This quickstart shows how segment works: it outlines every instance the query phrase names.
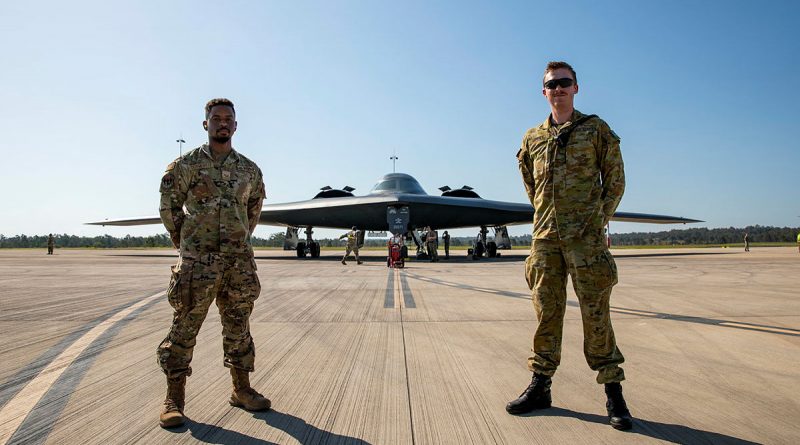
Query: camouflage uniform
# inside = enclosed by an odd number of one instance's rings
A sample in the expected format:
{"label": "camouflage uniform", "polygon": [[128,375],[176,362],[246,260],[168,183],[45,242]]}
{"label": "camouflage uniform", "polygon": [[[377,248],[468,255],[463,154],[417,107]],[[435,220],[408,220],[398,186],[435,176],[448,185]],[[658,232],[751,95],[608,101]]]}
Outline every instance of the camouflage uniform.
{"label": "camouflage uniform", "polygon": [[190,364],[198,332],[207,314],[211,302],[215,300],[221,316],[225,366],[252,372],[254,368],[254,346],[249,327],[249,318],[261,289],[250,243],[251,234],[257,224],[265,194],[261,171],[256,164],[233,149],[222,162],[214,161],[208,145],[203,145],[179,158],[168,166],[160,187],[161,197],[160,212],[161,218],[180,254],[178,264],[172,267],[172,275],[167,293],[169,302],[174,309],[173,322],[169,333],[157,349],[158,362],[169,378],[192,374]]}
{"label": "camouflage uniform", "polygon": [[430,229],[427,233],[426,240],[427,248],[430,259],[431,262],[438,261],[438,233],[435,229]]}
{"label": "camouflage uniform", "polygon": [[565,148],[559,146],[555,137],[583,116],[577,109],[569,121],[561,125],[552,124],[549,117],[543,124],[527,131],[517,156],[525,187],[535,211],[533,223],[533,239],[530,256],[526,259],[526,275],[539,323],[533,341],[533,356],[528,359],[529,369],[535,373],[552,376],[560,362],[562,332],[566,303],[566,285],[568,273],[572,278],[573,286],[580,304],[584,335],[584,355],[591,369],[598,371],[597,383],[618,382],[624,380],[623,370],[618,366],[625,360],[616,345],[610,318],[609,301],[612,288],[617,282],[617,268],[603,237],[604,227],[616,210],[624,191],[624,172],[618,137],[601,118],[592,118],[580,124],[573,131]]}
{"label": "camouflage uniform", "polygon": [[54,237],[51,235],[48,236],[47,247],[48,251],[47,253],[48,255],[52,255],[54,250]]}
{"label": "camouflage uniform", "polygon": [[347,238],[346,252],[342,260],[343,264],[352,251],[354,254],[356,261],[360,264],[361,262],[359,258],[359,248],[358,244],[359,236],[359,230],[352,230],[341,236],[339,239]]}

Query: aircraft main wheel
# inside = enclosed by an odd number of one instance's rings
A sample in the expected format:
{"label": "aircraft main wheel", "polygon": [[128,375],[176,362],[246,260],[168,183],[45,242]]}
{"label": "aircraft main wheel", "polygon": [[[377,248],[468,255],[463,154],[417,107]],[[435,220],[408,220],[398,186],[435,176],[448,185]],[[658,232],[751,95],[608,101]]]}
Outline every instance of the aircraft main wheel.
{"label": "aircraft main wheel", "polygon": [[491,241],[487,243],[487,256],[491,258],[493,258],[497,256],[497,246],[495,242]]}
{"label": "aircraft main wheel", "polygon": [[296,253],[298,258],[304,258],[306,255],[305,249],[307,245],[303,242],[298,242],[296,248]]}
{"label": "aircraft main wheel", "polygon": [[314,258],[318,258],[320,255],[320,249],[321,251],[320,244],[317,242],[312,242],[310,245],[310,249],[311,257]]}
{"label": "aircraft main wheel", "polygon": [[474,252],[474,256],[481,257],[483,256],[484,252],[484,246],[482,243],[478,243],[475,245]]}

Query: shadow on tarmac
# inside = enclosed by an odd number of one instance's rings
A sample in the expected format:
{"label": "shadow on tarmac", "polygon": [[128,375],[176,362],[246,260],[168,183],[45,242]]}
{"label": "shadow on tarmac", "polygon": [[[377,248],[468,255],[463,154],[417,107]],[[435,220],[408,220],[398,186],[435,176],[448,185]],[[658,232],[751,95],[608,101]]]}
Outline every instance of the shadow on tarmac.
{"label": "shadow on tarmac", "polygon": [[[449,259],[440,254],[440,263],[451,263],[455,264],[466,263],[489,263],[523,261],[528,256],[528,252],[524,250],[517,251],[501,252],[501,256],[494,258],[482,258],[475,260],[470,256],[462,255],[451,255]],[[269,251],[255,250],[255,259],[268,260],[307,261],[314,261],[337,262],[342,260],[340,255],[326,255],[316,258],[299,258],[293,255],[270,255]],[[737,252],[674,252],[654,253],[650,251],[646,253],[622,254],[614,255],[614,259],[683,256],[722,255],[731,254]],[[178,258],[177,253],[152,254],[129,254],[112,254],[108,256],[151,258]],[[366,255],[361,257],[362,261],[370,263],[386,263],[386,257],[372,255],[377,251],[365,251]],[[408,258],[406,263],[430,263],[427,259]],[[355,262],[355,257],[348,257],[348,262]]]}
{"label": "shadow on tarmac", "polygon": [[[701,430],[682,425],[656,422],[634,417],[633,429],[619,434],[636,434],[673,443],[683,444],[690,443],[703,443],[749,445],[758,443],[718,433]],[[562,408],[554,407],[522,415],[518,417],[538,417],[553,416],[577,418],[583,421],[608,425],[608,418],[602,415],[580,412]]]}
{"label": "shadow on tarmac", "polygon": [[[336,434],[329,431],[323,430],[309,424],[304,420],[292,415],[273,410],[263,412],[251,413],[255,419],[261,420],[268,426],[285,432],[301,444],[314,444],[329,443],[359,445],[370,445],[370,443],[357,438]],[[189,431],[192,437],[201,442],[213,444],[228,444],[239,443],[277,445],[277,443],[255,438],[239,432],[229,430],[215,425],[211,425],[187,419],[187,423],[178,428],[167,430],[176,433],[182,433]]]}

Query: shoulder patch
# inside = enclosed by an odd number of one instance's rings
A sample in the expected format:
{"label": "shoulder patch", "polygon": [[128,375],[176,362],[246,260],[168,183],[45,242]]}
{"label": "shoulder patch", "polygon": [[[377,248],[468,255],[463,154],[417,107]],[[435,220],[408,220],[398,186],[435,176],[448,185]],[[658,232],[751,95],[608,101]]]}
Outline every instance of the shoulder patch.
{"label": "shoulder patch", "polygon": [[174,176],[172,173],[168,173],[163,176],[161,184],[162,189],[170,189],[173,187],[174,183]]}

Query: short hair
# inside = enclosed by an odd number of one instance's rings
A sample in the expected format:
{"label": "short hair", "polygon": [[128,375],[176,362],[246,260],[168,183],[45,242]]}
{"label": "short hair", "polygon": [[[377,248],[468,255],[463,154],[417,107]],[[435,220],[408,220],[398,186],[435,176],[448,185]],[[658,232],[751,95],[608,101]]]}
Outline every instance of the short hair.
{"label": "short hair", "polygon": [[574,81],[577,85],[577,76],[575,71],[572,66],[565,62],[561,61],[552,61],[547,64],[544,72],[543,79],[543,84],[546,76],[548,72],[554,71],[558,69],[564,68],[568,69],[571,73]]}
{"label": "short hair", "polygon": [[234,105],[232,101],[226,98],[215,98],[210,100],[209,100],[205,106],[205,116],[207,120],[213,107],[216,106],[221,105],[230,107],[234,112],[234,116],[236,114]]}

